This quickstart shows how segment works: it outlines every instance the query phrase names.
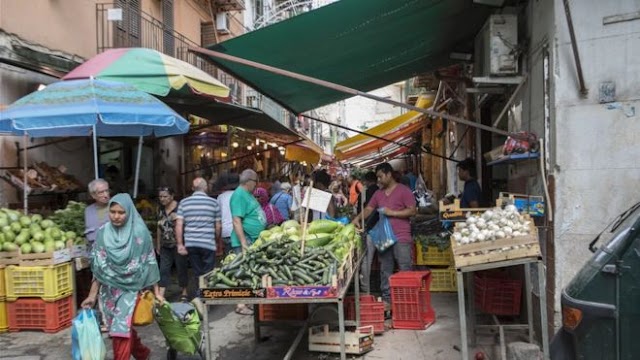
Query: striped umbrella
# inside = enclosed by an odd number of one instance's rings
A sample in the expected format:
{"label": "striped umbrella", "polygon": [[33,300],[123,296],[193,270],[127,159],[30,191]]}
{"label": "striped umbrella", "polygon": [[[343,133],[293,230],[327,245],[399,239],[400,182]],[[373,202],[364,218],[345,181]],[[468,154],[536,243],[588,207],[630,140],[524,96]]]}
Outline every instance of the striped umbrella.
{"label": "striped umbrella", "polygon": [[66,75],[62,80],[87,79],[91,77],[98,79],[116,81],[132,85],[142,91],[161,97],[181,97],[195,94],[220,98],[228,98],[230,89],[221,82],[207,73],[188,63],[148,48],[115,48],[103,52],[85,62]]}

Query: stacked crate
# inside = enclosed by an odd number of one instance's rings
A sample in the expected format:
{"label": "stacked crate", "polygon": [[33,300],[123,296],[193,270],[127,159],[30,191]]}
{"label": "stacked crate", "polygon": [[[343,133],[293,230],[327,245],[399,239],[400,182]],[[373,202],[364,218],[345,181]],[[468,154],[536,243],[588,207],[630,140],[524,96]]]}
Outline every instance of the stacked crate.
{"label": "stacked crate", "polygon": [[6,332],[8,329],[8,323],[6,307],[6,295],[5,276],[4,277],[5,270],[5,266],[0,264],[0,333]]}
{"label": "stacked crate", "polygon": [[416,264],[419,268],[426,265],[431,272],[431,292],[456,292],[457,288],[456,271],[454,266],[452,249],[449,246],[446,250],[441,250],[436,246],[429,246],[423,247],[420,242],[416,242]]}
{"label": "stacked crate", "polygon": [[[62,329],[69,327],[74,316],[73,301],[73,268],[70,261],[55,265],[41,265],[35,266],[23,265],[9,265],[4,268],[4,275],[6,298],[7,327],[9,331],[34,330],[39,330],[49,333],[55,333]],[[0,332],[2,324],[2,315],[0,315]]]}

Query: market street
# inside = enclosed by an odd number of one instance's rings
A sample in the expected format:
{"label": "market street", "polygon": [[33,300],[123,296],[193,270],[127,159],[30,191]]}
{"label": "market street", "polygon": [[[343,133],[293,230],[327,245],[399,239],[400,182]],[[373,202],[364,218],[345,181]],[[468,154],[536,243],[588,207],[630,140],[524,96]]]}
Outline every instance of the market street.
{"label": "market street", "polygon": [[[459,352],[452,347],[459,344],[459,330],[456,294],[433,294],[433,305],[437,315],[436,323],[424,331],[390,329],[380,336],[375,337],[374,350],[358,358],[371,360],[384,359],[409,360],[425,359],[444,360],[459,358]],[[281,359],[288,350],[296,331],[263,327],[262,335],[268,339],[258,344],[254,344],[252,317],[239,315],[233,312],[233,306],[221,306],[210,309],[210,326],[212,338],[212,359],[247,359],[262,360]],[[70,358],[71,344],[70,327],[55,334],[49,334],[33,331],[26,331],[15,333],[7,333],[0,335],[0,360],[61,360]],[[141,340],[152,348],[152,360],[165,360],[164,339],[158,327],[154,324],[140,329]],[[298,347],[293,359],[308,360],[327,360],[340,358],[338,354],[316,353],[306,351],[307,343],[305,337]],[[198,356],[178,355],[180,360],[196,360]],[[107,342],[108,359],[111,355],[111,348]],[[484,351],[488,351],[490,347],[479,348]]]}

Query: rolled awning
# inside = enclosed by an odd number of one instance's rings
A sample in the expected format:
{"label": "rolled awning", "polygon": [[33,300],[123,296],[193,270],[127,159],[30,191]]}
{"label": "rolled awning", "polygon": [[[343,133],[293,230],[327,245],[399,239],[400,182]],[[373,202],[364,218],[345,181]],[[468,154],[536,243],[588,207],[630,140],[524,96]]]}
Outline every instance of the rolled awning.
{"label": "rolled awning", "polygon": [[[334,151],[335,155],[338,160],[347,160],[364,155],[378,152],[383,148],[418,131],[424,126],[423,115],[416,111],[410,111],[365,131],[371,136],[359,134],[340,142],[335,146]],[[422,108],[428,108],[432,106],[434,98],[432,95],[421,95],[417,101],[416,106]]]}

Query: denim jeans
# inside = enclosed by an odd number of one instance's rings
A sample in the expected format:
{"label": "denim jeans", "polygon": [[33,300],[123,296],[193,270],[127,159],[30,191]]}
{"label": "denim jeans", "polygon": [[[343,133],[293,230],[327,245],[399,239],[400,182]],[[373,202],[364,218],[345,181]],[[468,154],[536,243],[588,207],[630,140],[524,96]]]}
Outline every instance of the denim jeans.
{"label": "denim jeans", "polygon": [[381,283],[382,297],[385,302],[391,302],[391,298],[389,282],[389,277],[393,274],[394,268],[394,261],[398,263],[399,271],[412,271],[412,253],[413,243],[400,243],[398,242],[384,252],[378,254],[381,266]]}
{"label": "denim jeans", "polygon": [[198,289],[199,287],[199,277],[213,270],[215,266],[216,255],[215,251],[198,247],[187,247],[188,255],[193,271],[195,279],[195,288]]}
{"label": "denim jeans", "polygon": [[366,253],[360,268],[360,291],[365,294],[369,294],[371,287],[371,271],[373,260],[375,255],[376,249],[372,241],[371,242],[371,237],[367,234],[363,240],[365,243],[365,249]]}
{"label": "denim jeans", "polygon": [[166,288],[171,284],[171,272],[172,266],[175,262],[177,273],[178,283],[181,288],[186,288],[188,285],[188,262],[187,256],[178,254],[177,247],[166,247],[162,246],[160,250],[160,277],[159,286]]}

